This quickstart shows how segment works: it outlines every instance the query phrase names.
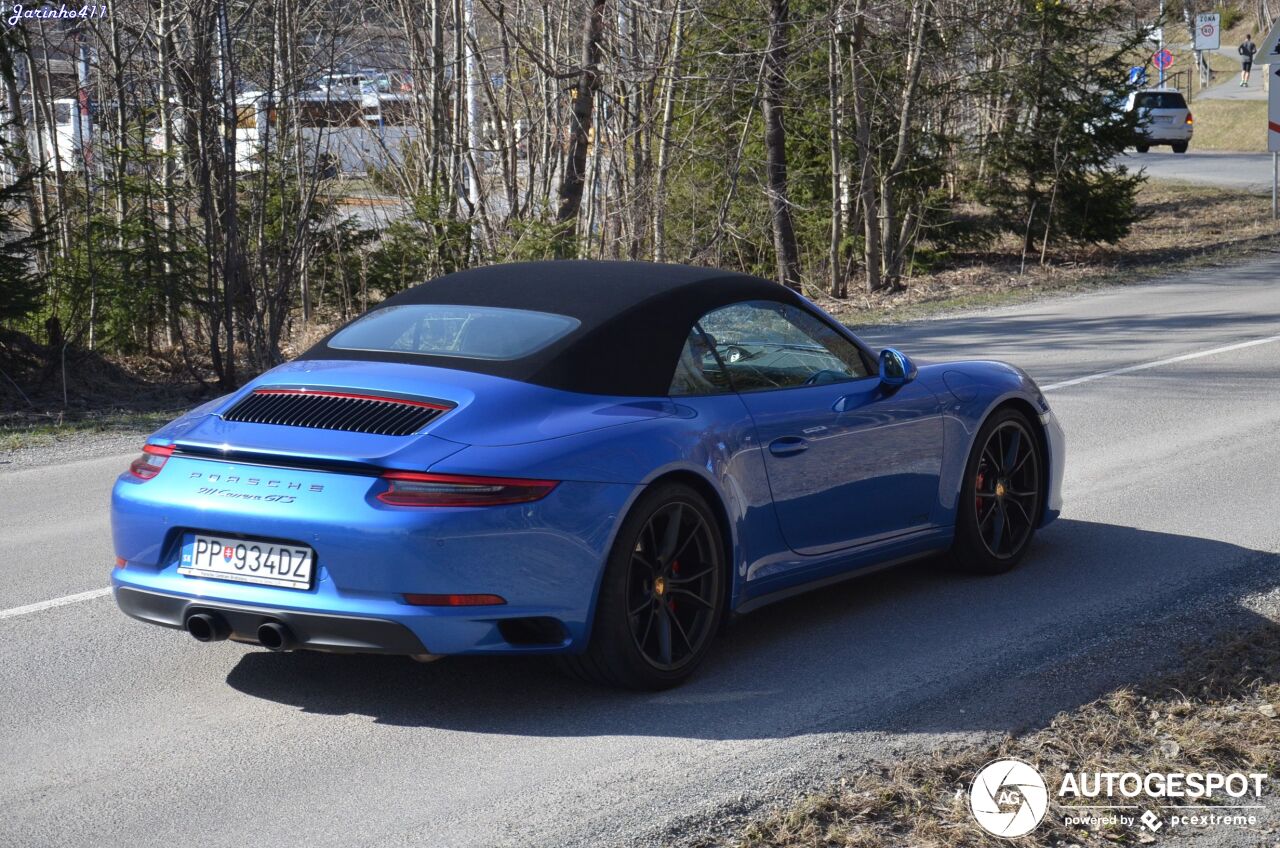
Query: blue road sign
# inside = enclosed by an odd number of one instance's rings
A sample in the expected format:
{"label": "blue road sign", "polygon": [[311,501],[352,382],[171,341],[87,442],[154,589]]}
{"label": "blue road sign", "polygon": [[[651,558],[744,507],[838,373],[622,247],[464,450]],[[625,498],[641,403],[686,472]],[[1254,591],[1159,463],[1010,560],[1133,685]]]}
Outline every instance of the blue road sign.
{"label": "blue road sign", "polygon": [[1140,66],[1134,66],[1129,69],[1128,78],[1129,83],[1135,85],[1145,85],[1147,80],[1147,72],[1145,68]]}
{"label": "blue road sign", "polygon": [[1162,49],[1153,55],[1153,62],[1160,70],[1166,70],[1173,64],[1174,60],[1173,54],[1167,49]]}

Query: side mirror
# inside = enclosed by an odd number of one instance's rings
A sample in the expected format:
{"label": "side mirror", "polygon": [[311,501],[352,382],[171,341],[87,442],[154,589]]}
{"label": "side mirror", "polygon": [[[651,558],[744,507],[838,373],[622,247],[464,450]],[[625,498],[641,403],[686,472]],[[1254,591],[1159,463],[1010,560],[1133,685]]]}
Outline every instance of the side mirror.
{"label": "side mirror", "polygon": [[907,384],[917,376],[917,368],[905,354],[893,348],[887,348],[880,353],[879,362],[879,375],[882,383],[888,386],[897,387]]}

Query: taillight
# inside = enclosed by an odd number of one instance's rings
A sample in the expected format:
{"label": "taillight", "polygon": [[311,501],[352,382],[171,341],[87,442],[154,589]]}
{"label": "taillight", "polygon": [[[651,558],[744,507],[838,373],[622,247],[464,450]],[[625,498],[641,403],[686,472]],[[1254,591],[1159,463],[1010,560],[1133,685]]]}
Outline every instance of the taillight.
{"label": "taillight", "polygon": [[1185,121],[1186,125],[1193,125],[1194,121],[1192,113],[1188,112]]}
{"label": "taillight", "polygon": [[129,470],[131,474],[143,480],[149,480],[158,475],[175,448],[171,446],[159,446],[147,444],[143,448],[143,453],[131,463]]}
{"label": "taillight", "polygon": [[485,506],[531,502],[545,497],[557,485],[557,481],[405,472],[388,472],[382,476],[388,483],[388,489],[377,496],[383,503],[399,506],[429,507],[442,506]]}

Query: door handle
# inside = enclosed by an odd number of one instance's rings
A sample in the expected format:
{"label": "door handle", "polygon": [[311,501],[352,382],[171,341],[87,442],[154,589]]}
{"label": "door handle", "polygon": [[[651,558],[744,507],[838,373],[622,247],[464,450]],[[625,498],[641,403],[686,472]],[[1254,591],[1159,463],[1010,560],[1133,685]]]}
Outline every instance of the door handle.
{"label": "door handle", "polygon": [[807,450],[808,446],[807,440],[794,436],[787,436],[776,439],[770,443],[769,448],[770,452],[776,456],[788,456],[797,454]]}

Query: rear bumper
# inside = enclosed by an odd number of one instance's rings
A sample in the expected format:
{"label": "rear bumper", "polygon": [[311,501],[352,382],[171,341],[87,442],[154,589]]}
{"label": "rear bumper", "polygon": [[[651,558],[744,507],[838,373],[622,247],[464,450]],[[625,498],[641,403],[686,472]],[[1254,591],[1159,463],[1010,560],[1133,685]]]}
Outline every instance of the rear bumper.
{"label": "rear bumper", "polygon": [[1139,143],[1148,144],[1165,144],[1190,142],[1193,136],[1193,128],[1184,125],[1180,126],[1151,127],[1145,133],[1139,133],[1138,138]]}
{"label": "rear bumper", "polygon": [[232,640],[257,643],[257,631],[262,624],[273,622],[285,625],[296,641],[296,648],[322,651],[403,654],[425,654],[430,652],[415,634],[402,624],[385,619],[312,613],[291,610],[239,605],[141,590],[117,585],[114,591],[116,602],[123,612],[142,621],[167,627],[183,629],[188,616],[195,613],[209,613],[220,617],[230,628]]}
{"label": "rear bumper", "polygon": [[[415,639],[402,653],[462,654],[545,653],[581,650],[588,640],[596,591],[617,524],[639,487],[630,485],[565,481],[539,502],[478,508],[405,508],[383,504],[377,497],[379,477],[208,460],[174,454],[158,477],[143,482],[123,474],[113,491],[112,522],[115,556],[124,563],[111,576],[119,598],[123,589],[176,600],[168,603],[130,596],[120,607],[146,621],[178,628],[187,610],[198,605],[251,612],[259,622],[242,634],[253,640],[261,618],[298,619],[300,631],[309,622],[327,623],[314,647],[324,650],[372,650],[343,642],[366,642],[388,652],[399,640],[328,626],[349,619],[389,623],[408,630]],[[193,577],[178,573],[183,539],[194,533],[304,545],[316,552],[311,588],[292,589]],[[506,603],[480,606],[420,606],[407,602],[408,594],[497,594]]]}

